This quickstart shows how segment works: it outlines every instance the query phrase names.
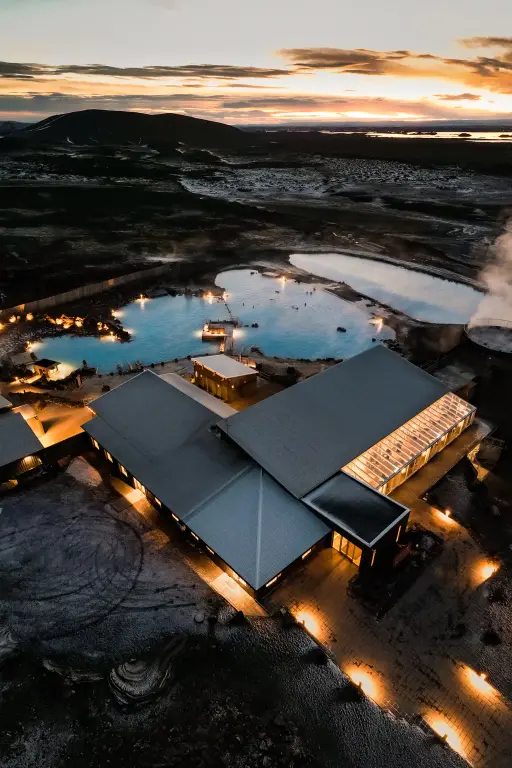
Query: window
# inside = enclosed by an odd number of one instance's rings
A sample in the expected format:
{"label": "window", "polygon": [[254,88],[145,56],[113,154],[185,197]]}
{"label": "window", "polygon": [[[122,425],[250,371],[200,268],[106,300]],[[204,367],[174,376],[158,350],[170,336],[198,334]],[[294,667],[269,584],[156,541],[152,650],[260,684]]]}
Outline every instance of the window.
{"label": "window", "polygon": [[179,518],[173,513],[171,513],[172,518],[177,522],[179,522]]}
{"label": "window", "polygon": [[398,542],[400,537],[401,531],[402,526],[400,524],[397,531],[396,542]]}
{"label": "window", "polygon": [[108,460],[112,463],[114,462],[112,455],[107,451],[105,449],[105,455]]}
{"label": "window", "polygon": [[122,474],[126,477],[128,477],[128,473],[126,469],[120,464],[119,463],[119,468]]}
{"label": "window", "polygon": [[307,558],[311,553],[312,551],[312,547],[302,554],[301,559],[303,560]]}
{"label": "window", "polygon": [[271,586],[275,583],[276,583],[279,578],[281,575],[281,573],[280,573],[277,575],[267,583],[265,585],[266,589],[267,588]]}
{"label": "window", "polygon": [[332,547],[344,555],[356,565],[359,566],[361,561],[362,551],[360,548],[338,533],[334,531],[332,545]]}
{"label": "window", "polygon": [[98,442],[93,438],[92,439],[92,443],[94,447],[98,450],[100,450],[100,447]]}
{"label": "window", "polygon": [[199,541],[199,537],[193,532],[191,530],[191,533],[195,540]]}
{"label": "window", "polygon": [[134,485],[137,490],[144,494],[146,493],[146,490],[142,483],[135,478],[134,479]]}
{"label": "window", "polygon": [[215,553],[213,549],[212,549],[208,546],[206,546],[207,551],[212,555],[215,555]]}
{"label": "window", "polygon": [[162,507],[162,503],[161,502],[158,498],[154,497],[154,500],[157,505],[157,506],[161,508]]}

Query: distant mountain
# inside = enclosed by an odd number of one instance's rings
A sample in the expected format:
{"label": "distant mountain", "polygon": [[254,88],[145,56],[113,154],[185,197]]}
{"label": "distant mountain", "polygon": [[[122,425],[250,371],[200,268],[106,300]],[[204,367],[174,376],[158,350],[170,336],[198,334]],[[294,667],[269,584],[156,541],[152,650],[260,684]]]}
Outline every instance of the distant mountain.
{"label": "distant mountain", "polygon": [[150,115],[141,113],[103,110],[85,110],[50,117],[42,121],[24,128],[17,136],[32,144],[96,144],[177,145],[181,143],[195,147],[216,147],[231,145],[243,141],[246,134],[231,126],[222,123],[171,113],[156,115]]}
{"label": "distant mountain", "polygon": [[26,127],[28,125],[27,123],[12,121],[0,121],[0,136],[3,136],[11,134],[14,132]]}

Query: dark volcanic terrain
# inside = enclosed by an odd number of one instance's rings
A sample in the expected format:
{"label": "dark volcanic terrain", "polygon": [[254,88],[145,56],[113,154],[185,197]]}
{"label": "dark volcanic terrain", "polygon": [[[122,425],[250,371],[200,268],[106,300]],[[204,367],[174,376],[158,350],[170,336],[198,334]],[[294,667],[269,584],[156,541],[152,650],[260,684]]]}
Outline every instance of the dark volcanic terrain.
{"label": "dark volcanic terrain", "polygon": [[243,132],[229,126],[172,115],[153,117],[131,113],[86,112],[54,117],[0,140],[0,251],[2,255],[0,278],[0,305],[5,307],[170,260],[179,260],[175,275],[184,281],[229,265],[263,261],[293,250],[350,250],[439,268],[473,278],[485,262],[487,249],[512,209],[512,145],[475,146],[462,142],[380,139],[357,135],[327,136],[318,132],[290,133]]}

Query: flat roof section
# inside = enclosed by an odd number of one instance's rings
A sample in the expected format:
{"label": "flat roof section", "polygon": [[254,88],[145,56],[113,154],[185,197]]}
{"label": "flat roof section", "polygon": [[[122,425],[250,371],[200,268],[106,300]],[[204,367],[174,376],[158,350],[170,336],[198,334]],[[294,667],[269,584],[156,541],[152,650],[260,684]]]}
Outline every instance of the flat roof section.
{"label": "flat roof section", "polygon": [[368,547],[375,545],[382,536],[407,515],[409,510],[397,502],[347,475],[343,471],[339,473],[306,496],[303,501],[316,511],[327,524],[350,537],[354,537]]}
{"label": "flat roof section", "polygon": [[44,447],[32,430],[27,424],[21,413],[11,412],[0,415],[0,466],[5,466],[38,452]]}
{"label": "flat roof section", "polygon": [[226,418],[235,413],[235,410],[225,403],[194,384],[188,380],[177,374],[171,373],[160,375],[160,378],[206,407],[214,413],[223,418]]}
{"label": "flat roof section", "polygon": [[220,428],[297,498],[303,497],[354,459],[439,399],[449,391],[445,385],[383,345],[379,345],[369,350],[287,389],[220,422]]}
{"label": "flat roof section", "polygon": [[251,463],[249,467],[238,473],[231,482],[189,515],[183,521],[246,582],[256,590],[264,586],[274,577],[329,533],[331,529],[301,502],[297,500],[276,483],[267,473]]}
{"label": "flat roof section", "polygon": [[193,358],[193,362],[196,362],[225,378],[233,378],[251,374],[256,375],[256,370],[236,360],[225,355],[220,354],[208,356]]}

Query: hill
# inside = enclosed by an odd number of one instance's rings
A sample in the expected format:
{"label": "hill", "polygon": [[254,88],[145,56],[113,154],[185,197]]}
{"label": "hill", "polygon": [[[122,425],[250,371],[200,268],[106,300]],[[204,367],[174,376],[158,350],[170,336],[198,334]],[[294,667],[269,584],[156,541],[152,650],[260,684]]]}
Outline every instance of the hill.
{"label": "hill", "polygon": [[4,121],[0,120],[0,136],[8,135],[23,128],[27,126],[27,123],[12,121]]}
{"label": "hill", "polygon": [[176,145],[181,142],[189,146],[202,147],[218,147],[243,141],[244,133],[236,128],[222,123],[171,113],[155,115],[133,112],[98,110],[85,110],[50,117],[42,121],[25,128],[16,135],[31,144],[105,144]]}

